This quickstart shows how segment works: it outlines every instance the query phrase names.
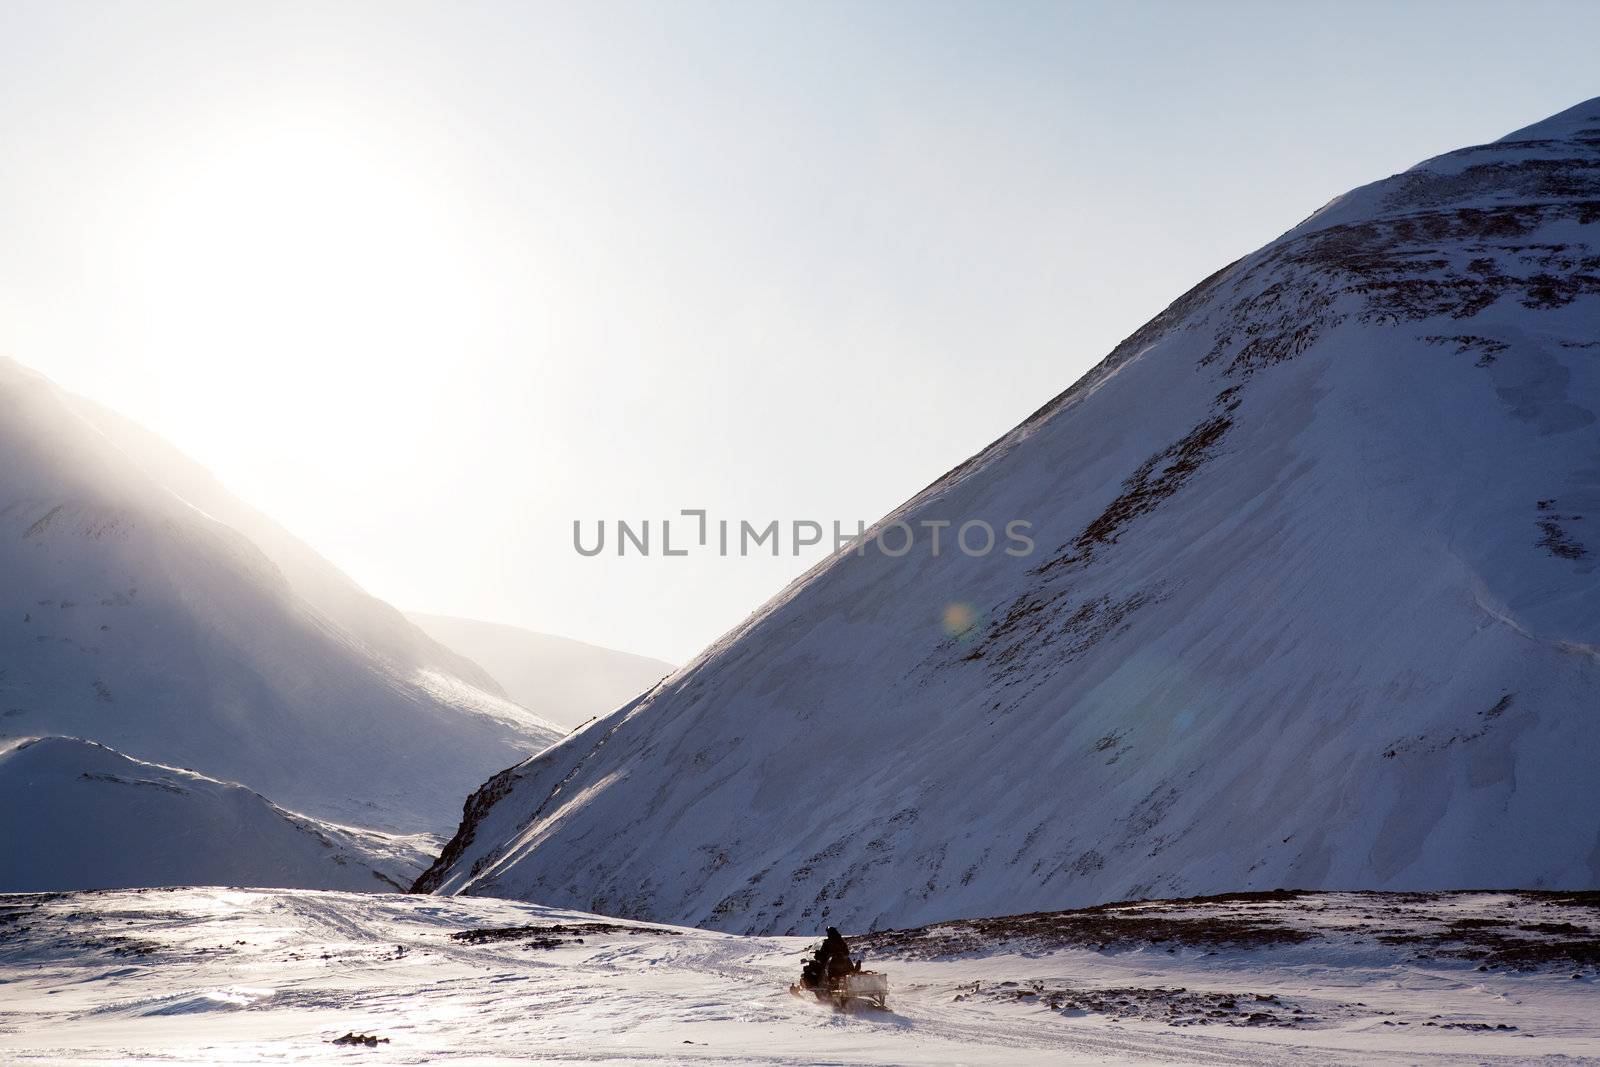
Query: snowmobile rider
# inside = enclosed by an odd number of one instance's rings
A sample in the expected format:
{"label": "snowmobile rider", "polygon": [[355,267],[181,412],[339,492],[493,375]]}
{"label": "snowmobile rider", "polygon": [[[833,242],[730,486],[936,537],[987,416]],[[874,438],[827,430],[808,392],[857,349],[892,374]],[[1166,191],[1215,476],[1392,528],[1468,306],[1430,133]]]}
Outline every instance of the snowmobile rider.
{"label": "snowmobile rider", "polygon": [[852,973],[859,972],[861,964],[851,961],[847,942],[836,927],[828,927],[826,937],[811,959],[807,961],[802,970],[801,985],[809,989],[816,989]]}

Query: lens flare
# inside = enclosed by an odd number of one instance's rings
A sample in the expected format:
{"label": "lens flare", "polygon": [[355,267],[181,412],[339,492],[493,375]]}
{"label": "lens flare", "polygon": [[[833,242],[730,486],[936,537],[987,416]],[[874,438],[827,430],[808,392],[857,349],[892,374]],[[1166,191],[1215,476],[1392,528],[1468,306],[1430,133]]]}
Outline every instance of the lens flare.
{"label": "lens flare", "polygon": [[956,601],[945,605],[942,614],[942,627],[949,637],[960,637],[968,633],[977,623],[977,613],[969,603]]}

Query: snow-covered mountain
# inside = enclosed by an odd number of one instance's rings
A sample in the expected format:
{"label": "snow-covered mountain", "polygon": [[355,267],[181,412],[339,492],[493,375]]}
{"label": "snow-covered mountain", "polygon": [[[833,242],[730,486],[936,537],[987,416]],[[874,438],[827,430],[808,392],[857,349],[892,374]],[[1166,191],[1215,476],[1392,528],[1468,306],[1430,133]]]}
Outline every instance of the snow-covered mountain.
{"label": "snow-covered mountain", "polygon": [[397,609],[369,594],[348,576],[275,521],[229,492],[211,473],[162,438],[115,411],[81,397],[63,394],[65,401],[157,481],[204,514],[243,534],[279,569],[294,593],[403,673],[444,675],[461,680],[497,698],[509,695],[481,665],[434,640]]}
{"label": "snow-covered mountain", "polygon": [[559,731],[505,697],[483,671],[444,648],[238,501],[171,449],[10,361],[0,360],[0,637],[0,734],[11,737],[56,734],[92,739],[140,759],[181,766],[256,789],[281,805],[323,819],[405,833],[448,832],[460,809],[460,797],[485,774],[539,751]]}
{"label": "snow-covered mountain", "polygon": [[[921,534],[908,554],[847,553],[820,564],[653,693],[484,785],[444,855],[417,888],[502,896],[736,931],[813,931],[825,922],[856,929],[1146,897],[1261,888],[1595,887],[1600,878],[1600,394],[1600,99],[1486,145],[1455,151],[1337,199],[1276,241],[1205,279],[1016,429],[921,493],[879,525],[898,550],[904,521]],[[1036,552],[968,557],[946,537],[937,555],[924,521],[1031,521]]]}
{"label": "snow-covered mountain", "polygon": [[508,625],[447,616],[407,613],[407,617],[434,640],[460,653],[483,667],[512,699],[560,726],[573,727],[612,711],[646,691],[676,668],[663,661]]}
{"label": "snow-covered mountain", "polygon": [[136,760],[101,745],[73,738],[47,737],[0,743],[0,856],[0,891],[15,892],[181,885],[236,885],[360,891],[393,891],[412,880],[431,856],[429,838],[398,837],[332,825],[283,810],[248,788],[179,769]]}

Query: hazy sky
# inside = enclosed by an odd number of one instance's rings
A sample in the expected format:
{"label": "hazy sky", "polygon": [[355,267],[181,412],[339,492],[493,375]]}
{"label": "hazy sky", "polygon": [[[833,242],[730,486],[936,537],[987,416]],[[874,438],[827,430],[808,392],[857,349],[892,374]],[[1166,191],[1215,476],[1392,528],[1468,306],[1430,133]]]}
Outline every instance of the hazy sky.
{"label": "hazy sky", "polygon": [[875,519],[1027,415],[1200,277],[1279,234],[1335,194],[1461,144],[1485,141],[1599,93],[1600,4],[1402,4],[480,3],[5,3],[0,14],[0,350],[162,433],[381,596],[401,607],[502,621],[681,661],[743,617],[815,558],[580,558],[571,547],[572,520],[657,518],[697,506],[729,519]]}

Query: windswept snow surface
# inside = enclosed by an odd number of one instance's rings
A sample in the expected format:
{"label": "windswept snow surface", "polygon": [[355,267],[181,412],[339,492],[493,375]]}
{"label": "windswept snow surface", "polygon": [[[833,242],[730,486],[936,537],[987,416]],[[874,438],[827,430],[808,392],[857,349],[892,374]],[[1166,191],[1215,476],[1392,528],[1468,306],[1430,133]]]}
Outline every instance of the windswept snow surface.
{"label": "windswept snow surface", "polygon": [[441,646],[216,485],[208,476],[155,438],[68,394],[12,361],[0,359],[0,686],[0,738],[62,734],[99,741],[140,760],[182,766],[257,790],[279,804],[321,819],[403,833],[447,833],[459,817],[461,798],[488,774],[542,750],[560,731],[502,695],[482,670]]}
{"label": "windswept snow surface", "polygon": [[285,811],[250,789],[181,769],[135,760],[104,746],[74,738],[47,737],[0,743],[0,891],[115,888],[199,884],[251,885],[358,891],[392,891],[408,885],[433,856],[438,842],[425,836],[398,837],[337,826]]}
{"label": "windswept snow surface", "polygon": [[[745,936],[616,922],[603,917],[492,899],[218,889],[0,897],[0,1061],[23,1063],[473,1062],[871,1064],[1165,1063],[1169,1064],[1524,1063],[1542,1055],[1600,1064],[1594,900],[1503,893],[1400,897],[1348,895],[1143,904],[1076,915],[1037,916],[881,936],[867,945],[867,964],[889,974],[891,1012],[842,1013],[786,992],[814,939]],[[350,1032],[382,1040],[372,1048],[329,1043]]]}
{"label": "windswept snow surface", "polygon": [[[1494,143],[1451,153],[1340,198],[1277,241],[1206,278],[1025,423],[888,516],[920,532],[906,556],[848,552],[823,562],[648,696],[485,785],[444,857],[418,888],[515,898],[744,932],[808,931],[826,921],[862,929],[1127,899],[1282,886],[1406,889],[1600,885],[1600,242],[1600,99]],[[956,526],[1031,521],[1034,554],[967,556],[954,545]],[[937,555],[926,522],[951,521]]]}
{"label": "windswept snow surface", "polygon": [[507,625],[455,617],[408,613],[407,617],[432,638],[483,666],[514,700],[561,726],[574,727],[621,707],[676,670],[664,661]]}

